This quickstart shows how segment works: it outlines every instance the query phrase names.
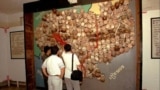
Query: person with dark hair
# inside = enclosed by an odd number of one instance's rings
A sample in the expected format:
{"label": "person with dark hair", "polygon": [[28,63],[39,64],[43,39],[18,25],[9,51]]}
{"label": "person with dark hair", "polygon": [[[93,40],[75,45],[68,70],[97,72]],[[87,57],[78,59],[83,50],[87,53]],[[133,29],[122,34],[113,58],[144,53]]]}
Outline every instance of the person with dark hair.
{"label": "person with dark hair", "polygon": [[[43,50],[41,58],[42,58],[42,62],[44,62],[46,58],[48,58],[51,54],[51,47],[49,46],[44,46],[44,50]],[[44,88],[47,90],[48,90],[48,82],[47,84],[48,79],[43,73],[44,84]]]}
{"label": "person with dark hair", "polygon": [[44,49],[44,53],[42,55],[42,59],[43,61],[48,57],[51,55],[51,47],[49,46],[45,46]]}
{"label": "person with dark hair", "polygon": [[52,47],[51,48],[51,55],[43,62],[42,67],[42,71],[45,76],[48,77],[48,90],[62,90],[62,79],[64,75],[65,69],[64,63],[63,62],[61,58],[57,56],[59,49],[56,45]]}
{"label": "person with dark hair", "polygon": [[72,66],[72,53],[73,55],[73,63],[74,61],[73,66],[73,70],[81,69],[80,68],[80,63],[78,58],[76,54],[75,53],[73,54],[71,49],[71,45],[69,44],[65,44],[64,47],[64,51],[62,53],[62,57],[65,64],[65,73],[64,78],[67,90],[80,90],[80,82],[79,81],[71,80]]}

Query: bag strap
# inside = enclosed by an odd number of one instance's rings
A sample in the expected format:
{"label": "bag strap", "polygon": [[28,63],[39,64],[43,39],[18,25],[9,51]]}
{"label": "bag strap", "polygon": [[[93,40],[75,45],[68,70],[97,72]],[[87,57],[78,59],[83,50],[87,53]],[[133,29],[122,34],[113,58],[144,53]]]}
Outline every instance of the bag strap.
{"label": "bag strap", "polygon": [[72,54],[72,73],[73,71],[73,60],[74,54]]}

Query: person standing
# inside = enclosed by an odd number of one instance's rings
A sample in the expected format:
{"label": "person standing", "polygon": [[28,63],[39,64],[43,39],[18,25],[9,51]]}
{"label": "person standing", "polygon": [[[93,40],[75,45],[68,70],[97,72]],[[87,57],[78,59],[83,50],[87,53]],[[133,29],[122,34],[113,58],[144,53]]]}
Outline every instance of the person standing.
{"label": "person standing", "polygon": [[[45,46],[44,49],[44,53],[42,53],[42,62],[43,60],[42,64],[44,62],[46,58],[48,58],[51,54],[51,47],[49,46]],[[48,85],[47,81],[48,83],[48,78],[43,74],[44,81],[45,89],[46,90],[48,90]]]}
{"label": "person standing", "polygon": [[63,84],[62,80],[63,76],[64,76],[65,68],[64,64],[61,58],[57,56],[59,49],[56,45],[52,47],[51,48],[51,55],[43,62],[42,67],[42,71],[45,76],[48,77],[48,90],[62,90],[62,82]]}
{"label": "person standing", "polygon": [[65,73],[64,78],[67,90],[80,90],[80,82],[79,81],[71,80],[72,66],[72,54],[75,55],[73,57],[74,62],[73,66],[73,70],[81,69],[80,68],[80,63],[78,58],[76,54],[74,53],[75,54],[72,53],[71,48],[71,45],[69,44],[65,44],[64,47],[64,51],[62,53],[62,57],[64,61],[65,65]]}

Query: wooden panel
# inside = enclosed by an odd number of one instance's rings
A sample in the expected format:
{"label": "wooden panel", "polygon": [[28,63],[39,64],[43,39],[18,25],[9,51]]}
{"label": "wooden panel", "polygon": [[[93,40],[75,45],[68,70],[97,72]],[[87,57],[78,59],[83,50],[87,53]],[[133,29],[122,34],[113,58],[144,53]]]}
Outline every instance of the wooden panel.
{"label": "wooden panel", "polygon": [[33,44],[34,43],[33,40],[34,40],[33,37],[34,36],[33,33],[33,17],[32,13],[28,13],[30,14],[25,14],[25,18],[24,19],[25,23],[24,27],[25,25],[24,33],[25,31],[25,47],[26,51],[25,53],[26,57],[25,61],[26,65],[26,75],[27,81],[26,79],[27,83],[27,90],[34,90],[35,88],[35,77],[34,73],[35,75],[34,64],[34,59]]}
{"label": "wooden panel", "polygon": [[142,27],[141,23],[142,25],[141,20],[142,22],[141,17],[141,2],[143,1],[136,0],[136,7],[135,5],[136,9],[136,59],[137,63],[136,70],[137,68],[136,81],[136,90],[141,90],[142,88],[142,83],[141,85],[142,77],[141,78],[142,71],[142,49],[141,51],[142,47],[141,48],[142,40],[142,29],[141,25]]}

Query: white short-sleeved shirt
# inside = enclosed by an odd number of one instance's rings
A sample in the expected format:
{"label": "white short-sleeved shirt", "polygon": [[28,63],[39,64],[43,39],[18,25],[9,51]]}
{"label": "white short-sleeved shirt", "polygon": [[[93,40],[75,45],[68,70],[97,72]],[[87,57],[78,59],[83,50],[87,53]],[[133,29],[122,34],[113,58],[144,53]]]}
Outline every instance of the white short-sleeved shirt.
{"label": "white short-sleeved shirt", "polygon": [[60,75],[61,71],[60,69],[64,67],[64,64],[61,58],[56,55],[52,55],[47,58],[46,59],[43,63],[42,66],[42,68],[47,68],[47,71],[49,75]]}
{"label": "white short-sleeved shirt", "polygon": [[[62,54],[63,59],[65,64],[65,73],[64,77],[66,78],[70,78],[72,70],[72,53],[71,52],[67,52],[66,54],[65,50]],[[81,65],[80,64],[79,60],[76,54],[74,54],[74,56],[73,61],[74,59],[73,63],[74,61],[73,66],[73,70],[77,70],[77,65]]]}

